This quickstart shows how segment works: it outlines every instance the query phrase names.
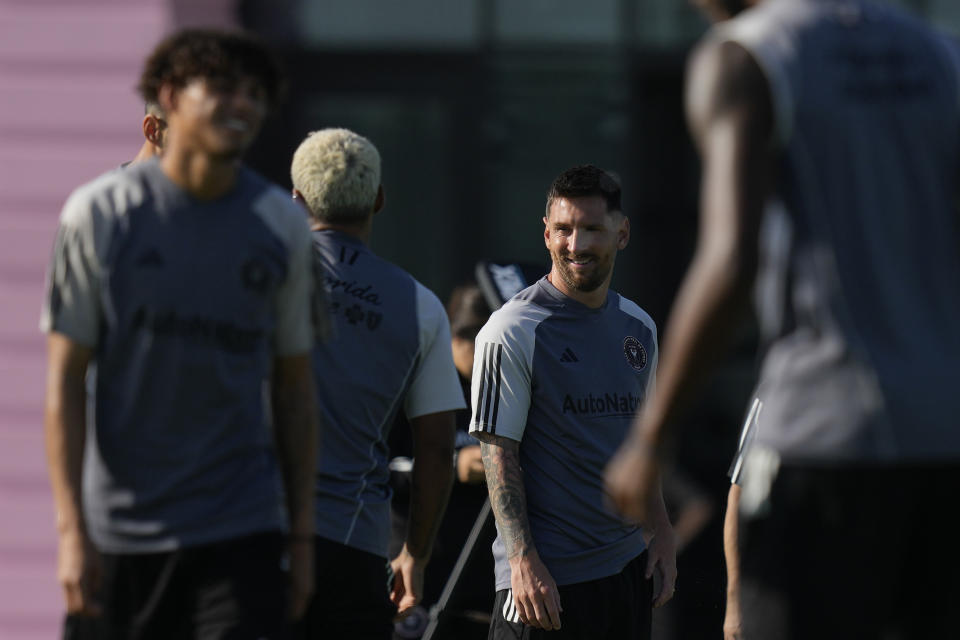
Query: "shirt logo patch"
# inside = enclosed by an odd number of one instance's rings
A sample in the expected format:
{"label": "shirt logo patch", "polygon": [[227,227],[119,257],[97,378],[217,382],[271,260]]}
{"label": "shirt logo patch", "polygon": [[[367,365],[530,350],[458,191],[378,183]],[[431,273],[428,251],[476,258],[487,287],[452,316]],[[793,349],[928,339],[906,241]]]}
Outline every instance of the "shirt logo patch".
{"label": "shirt logo patch", "polygon": [[579,360],[572,350],[568,346],[563,352],[560,358],[559,357],[560,362],[569,363],[578,362]]}
{"label": "shirt logo patch", "polygon": [[267,292],[271,284],[272,277],[265,264],[258,258],[254,257],[247,260],[242,266],[241,271],[242,281],[245,288],[258,294],[262,295]]}
{"label": "shirt logo patch", "polygon": [[624,340],[623,345],[624,354],[629,365],[636,371],[642,371],[645,367],[647,363],[647,354],[645,349],[638,339],[628,335]]}

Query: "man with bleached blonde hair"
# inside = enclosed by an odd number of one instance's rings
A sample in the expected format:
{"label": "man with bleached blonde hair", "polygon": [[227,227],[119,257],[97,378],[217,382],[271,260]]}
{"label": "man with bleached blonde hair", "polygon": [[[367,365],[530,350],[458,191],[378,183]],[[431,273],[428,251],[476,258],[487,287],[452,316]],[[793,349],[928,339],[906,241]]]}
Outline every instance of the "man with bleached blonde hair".
{"label": "man with bleached blonde hair", "polygon": [[377,212],[383,206],[381,188],[381,162],[379,152],[369,140],[346,129],[326,129],[311,133],[303,142],[295,153],[291,170],[293,182],[314,217],[329,222],[354,222],[369,218],[372,204]]}
{"label": "man with bleached blonde hair", "polygon": [[[317,590],[300,632],[307,638],[391,638],[394,616],[407,614],[422,596],[423,574],[449,494],[453,476],[454,412],[466,406],[453,362],[447,313],[438,298],[403,269],[376,256],[367,245],[374,216],[384,205],[379,152],[369,140],[346,129],[327,129],[309,134],[294,153],[291,170],[294,198],[303,202],[311,215],[315,262],[320,264],[332,314],[333,338],[314,347],[313,358],[322,428],[315,489]],[[386,562],[390,535],[390,505],[388,433],[399,410],[403,410],[413,431],[414,453],[409,523],[404,547],[394,560]]]}

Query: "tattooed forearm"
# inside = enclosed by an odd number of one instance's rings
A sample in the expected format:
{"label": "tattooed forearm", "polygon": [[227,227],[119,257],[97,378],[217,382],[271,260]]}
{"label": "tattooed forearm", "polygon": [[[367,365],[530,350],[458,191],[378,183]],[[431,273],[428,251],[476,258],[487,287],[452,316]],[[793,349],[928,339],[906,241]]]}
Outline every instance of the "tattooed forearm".
{"label": "tattooed forearm", "polygon": [[525,490],[518,452],[519,443],[510,439],[494,437],[493,441],[481,443],[481,452],[491,504],[508,559],[528,554],[533,547],[527,515]]}

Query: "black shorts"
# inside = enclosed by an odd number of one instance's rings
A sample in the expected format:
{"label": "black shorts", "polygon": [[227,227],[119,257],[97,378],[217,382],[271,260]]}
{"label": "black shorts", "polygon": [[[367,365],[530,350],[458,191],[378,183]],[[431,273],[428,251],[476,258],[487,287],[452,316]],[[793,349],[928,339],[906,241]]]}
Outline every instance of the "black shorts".
{"label": "black shorts", "polygon": [[103,578],[100,591],[103,616],[94,620],[68,616],[64,628],[64,637],[105,640],[167,640],[174,638],[213,640],[250,640],[286,638],[285,622],[287,575],[282,565],[284,561],[284,541],[280,532],[253,535],[164,553],[140,554],[102,554]]}
{"label": "black shorts", "polygon": [[960,554],[953,522],[960,485],[960,465],[933,467],[800,467],[783,464],[770,486],[768,508],[752,515],[740,515],[741,603],[745,639],[783,640],[812,638],[919,639],[957,637],[955,607],[960,598]]}
{"label": "black shorts", "polygon": [[631,561],[620,573],[595,580],[558,587],[562,608],[561,629],[549,631],[524,625],[517,620],[510,590],[497,591],[488,640],[557,640],[566,639],[589,640],[649,640],[651,636],[653,581],[644,577],[648,553],[644,551],[641,555]]}
{"label": "black shorts", "polygon": [[315,546],[315,593],[304,619],[297,625],[296,636],[299,640],[324,640],[341,638],[353,640],[390,640],[394,628],[393,621],[397,609],[389,599],[389,582],[391,575],[388,562],[384,557],[352,548],[317,536]]}

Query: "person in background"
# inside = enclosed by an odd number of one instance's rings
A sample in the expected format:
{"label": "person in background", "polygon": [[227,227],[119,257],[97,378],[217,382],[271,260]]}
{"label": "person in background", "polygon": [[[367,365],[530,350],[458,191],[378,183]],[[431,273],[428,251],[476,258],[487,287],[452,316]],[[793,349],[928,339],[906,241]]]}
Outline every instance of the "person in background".
{"label": "person in background", "polygon": [[[431,606],[437,603],[487,498],[484,473],[478,441],[468,433],[470,414],[469,408],[456,411],[456,428],[455,451],[453,460],[455,479],[447,509],[437,536],[431,561],[427,568],[424,595],[421,605],[410,617],[398,623],[395,638],[419,638],[428,625]],[[455,634],[459,638],[485,637],[487,625],[477,621],[488,620],[492,603],[492,561],[487,553],[476,553],[471,550],[466,564],[458,579],[451,599],[443,613],[442,629],[444,634]],[[452,353],[465,401],[469,403],[470,381],[473,363],[475,336],[490,315],[490,307],[476,282],[466,282],[455,287],[448,298],[446,308],[450,323]],[[395,489],[392,517],[391,553],[398,552],[406,532],[409,500],[409,474],[400,470],[409,466],[411,447],[408,428],[399,423],[391,433],[391,483]],[[487,526],[477,544],[492,543]]]}
{"label": "person in background", "polygon": [[[543,239],[553,262],[549,274],[517,294],[494,313],[477,336],[471,397],[474,411],[469,431],[480,440],[487,485],[498,533],[494,546],[496,599],[490,629],[490,639],[524,638],[647,639],[651,637],[652,607],[663,605],[672,597],[676,575],[675,538],[659,488],[651,495],[649,517],[642,523],[624,520],[606,507],[601,472],[629,429],[631,417],[653,388],[657,361],[656,327],[647,312],[609,288],[616,256],[629,243],[630,225],[621,208],[619,184],[606,172],[590,164],[566,170],[555,179],[547,194]],[[653,574],[660,582],[655,593]]]}
{"label": "person in background", "polygon": [[[460,285],[453,290],[447,304],[447,310],[451,325],[452,352],[455,366],[458,371],[466,402],[469,402],[470,382],[473,370],[475,342],[476,335],[488,319],[491,311],[479,287],[473,283]],[[485,481],[479,442],[468,433],[470,412],[469,407],[458,414],[457,425],[458,429],[457,438],[456,475],[459,482],[465,485],[482,485]]]}
{"label": "person in background", "polygon": [[723,630],[725,640],[743,640],[740,588],[739,516],[742,488],[745,471],[746,454],[755,436],[763,405],[759,391],[755,396],[741,430],[737,451],[729,470],[730,484],[723,524],[723,546],[727,580],[725,610]]}
{"label": "person in background", "polygon": [[[299,631],[305,638],[391,638],[395,616],[405,617],[422,598],[424,576],[453,480],[454,416],[465,405],[451,354],[449,323],[440,299],[403,269],[377,256],[368,245],[375,217],[384,205],[379,152],[371,141],[347,129],[326,129],[309,134],[294,153],[291,166],[294,198],[305,205],[311,222],[314,255],[320,264],[333,322],[332,338],[314,348],[315,390],[321,417],[321,443],[316,474],[314,506],[317,592]],[[391,500],[388,437],[396,415],[402,411],[410,424],[414,452],[409,518],[402,548],[388,563]]]}

